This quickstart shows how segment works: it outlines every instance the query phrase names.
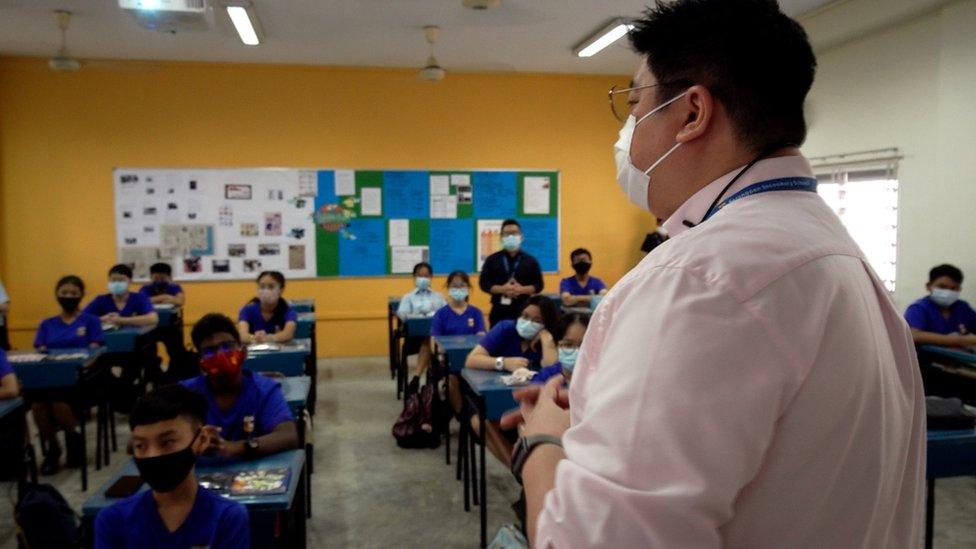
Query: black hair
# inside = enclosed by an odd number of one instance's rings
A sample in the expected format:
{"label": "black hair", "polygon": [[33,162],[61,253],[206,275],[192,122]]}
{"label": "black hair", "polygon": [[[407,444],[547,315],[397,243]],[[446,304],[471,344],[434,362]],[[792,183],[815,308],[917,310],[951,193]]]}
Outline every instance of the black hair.
{"label": "black hair", "polygon": [[412,272],[413,276],[417,276],[417,272],[421,269],[426,267],[433,276],[433,269],[429,262],[418,262],[413,268]]}
{"label": "black hair", "polygon": [[523,310],[531,305],[535,305],[539,307],[543,320],[544,328],[552,334],[555,334],[560,317],[560,312],[553,300],[543,295],[537,294],[530,297],[523,308]]}
{"label": "black hair", "polygon": [[513,219],[507,219],[503,221],[501,226],[501,230],[504,230],[505,227],[510,226],[515,226],[519,228],[521,230],[522,229],[520,224],[517,220]]}
{"label": "black hair", "polygon": [[[283,327],[285,323],[285,318],[290,306],[284,298],[279,298],[272,315],[271,321],[274,325]],[[282,290],[285,288],[285,277],[280,271],[263,271],[257,277],[256,281],[259,285],[261,278],[266,276],[270,277],[277,282]],[[256,297],[251,299],[250,303],[258,303],[261,301]]]}
{"label": "black hair", "polygon": [[558,323],[554,338],[557,343],[562,340],[569,328],[578,323],[587,328],[591,317],[590,314],[574,312],[562,316]]}
{"label": "black hair", "polygon": [[781,12],[775,0],[659,0],[645,11],[630,34],[631,43],[637,52],[646,56],[648,67],[661,85],[657,89],[659,104],[679,94],[692,85],[703,85],[725,107],[736,135],[756,153],[787,144],[798,146],[805,140],[806,132],[803,105],[814,78],[817,63],[806,33],[798,23]]}
{"label": "black hair", "polygon": [[235,341],[240,342],[240,335],[234,322],[226,316],[220,313],[210,313],[205,315],[196,322],[191,332],[191,339],[195,348],[199,350],[201,345],[204,340],[218,333],[227,333],[233,336]]}
{"label": "black hair", "polygon": [[110,276],[113,274],[120,274],[127,277],[131,280],[133,277],[133,269],[129,265],[123,264],[117,264],[112,266],[107,275]]}
{"label": "black hair", "polygon": [[470,279],[469,275],[465,271],[459,270],[455,270],[448,275],[446,285],[449,287],[452,282],[457,278],[460,278],[467,286],[471,287]]}
{"label": "black hair", "polygon": [[586,254],[592,260],[593,257],[591,252],[584,248],[578,248],[573,250],[570,255],[570,259],[571,263],[575,257],[582,254]]}
{"label": "black hair", "polygon": [[75,275],[68,275],[59,279],[56,284],[55,289],[55,294],[62,286],[70,284],[78,287],[82,295],[84,295],[85,291],[84,283],[81,278]]}
{"label": "black hair", "polygon": [[931,269],[929,275],[929,283],[935,282],[933,281],[944,276],[949,278],[961,285],[963,281],[963,272],[958,268],[949,264],[942,264]]}
{"label": "black hair", "polygon": [[129,416],[130,429],[142,425],[148,425],[174,419],[181,416],[196,424],[203,424],[206,420],[208,405],[204,396],[179,384],[173,384],[160,387],[136,400]]}
{"label": "black hair", "polygon": [[160,262],[153,264],[150,268],[150,274],[163,274],[168,276],[172,276],[172,268],[169,264]]}

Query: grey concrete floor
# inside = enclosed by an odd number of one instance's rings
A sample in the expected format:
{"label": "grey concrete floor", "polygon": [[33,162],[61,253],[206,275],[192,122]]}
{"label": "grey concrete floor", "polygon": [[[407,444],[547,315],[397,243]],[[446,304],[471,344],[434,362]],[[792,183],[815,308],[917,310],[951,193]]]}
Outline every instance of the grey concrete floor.
{"label": "grey concrete floor", "polygon": [[[396,400],[385,357],[361,359],[320,359],[319,402],[314,422],[315,470],[313,477],[313,515],[308,528],[308,547],[477,547],[479,531],[477,507],[467,514],[462,509],[462,485],[454,478],[454,466],[445,465],[443,446],[436,450],[402,450],[396,446],[390,430],[403,404]],[[937,484],[936,547],[942,549],[976,547],[976,478],[941,479]],[[517,497],[517,486],[506,469],[489,457],[488,478],[489,540],[502,524],[515,521],[509,504]],[[12,514],[14,492],[10,484],[0,485],[0,518],[0,548],[15,548]],[[74,508],[79,509],[87,494],[80,491],[79,473],[74,470],[64,470],[55,476],[42,479],[59,488]],[[128,457],[121,451],[114,453],[111,467],[90,473],[90,483],[93,488],[102,484]],[[121,415],[118,422],[119,443],[124,447],[129,432]],[[451,448],[456,450],[456,423]]]}

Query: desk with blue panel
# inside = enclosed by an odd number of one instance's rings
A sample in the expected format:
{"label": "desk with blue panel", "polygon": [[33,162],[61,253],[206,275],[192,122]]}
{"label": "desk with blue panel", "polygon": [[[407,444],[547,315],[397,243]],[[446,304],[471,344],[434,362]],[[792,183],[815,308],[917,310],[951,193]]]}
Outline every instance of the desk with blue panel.
{"label": "desk with blue panel", "polygon": [[315,313],[315,300],[311,298],[298,298],[296,299],[288,299],[287,301],[290,307],[298,313]]}
{"label": "desk with blue panel", "polygon": [[[76,410],[93,404],[97,405],[96,469],[100,469],[103,457],[107,466],[109,462],[109,437],[111,413],[105,402],[110,386],[104,382],[105,365],[98,359],[105,354],[105,348],[89,348],[53,349],[43,354],[30,351],[14,351],[9,354],[11,364],[20,382],[24,397],[29,402],[42,402],[65,401],[71,403]],[[81,469],[82,490],[88,490],[86,420],[78,421],[82,436],[83,454]],[[112,450],[118,448],[112,429]]]}
{"label": "desk with blue panel", "polygon": [[929,431],[927,438],[927,457],[926,474],[927,484],[925,545],[926,549],[931,549],[933,541],[933,534],[935,503],[935,479],[962,476],[976,476],[976,429],[959,430]]}
{"label": "desk with blue panel", "polygon": [[[251,546],[291,548],[306,546],[306,500],[307,478],[305,474],[306,454],[301,450],[291,450],[249,461],[238,461],[219,464],[202,460],[196,465],[197,476],[212,473],[232,473],[255,470],[285,468],[290,471],[287,489],[283,493],[262,495],[228,496],[246,506],[250,520]],[[130,459],[120,470],[103,484],[96,493],[87,499],[82,506],[83,519],[89,527],[87,532],[92,532],[95,518],[99,512],[120,500],[105,496],[105,491],[124,475],[139,475],[134,462]],[[144,483],[140,491],[149,489]]]}
{"label": "desk with blue panel", "polygon": [[[295,339],[308,339],[311,344],[310,352],[306,360],[306,367],[305,374],[311,378],[311,390],[308,407],[310,413],[314,415],[317,396],[317,344],[316,317],[313,311],[299,312],[298,317],[297,326],[295,334]],[[314,301],[310,307],[314,310]]]}
{"label": "desk with blue panel", "polygon": [[391,380],[397,376],[399,361],[399,332],[400,330],[399,319],[396,314],[400,301],[401,297],[389,296],[387,302],[388,338]]}
{"label": "desk with blue panel", "polygon": [[[400,321],[402,336],[405,345],[411,338],[426,338],[430,336],[432,321],[432,316],[419,316],[412,316]],[[397,377],[397,398],[399,399],[401,395],[406,392],[408,381],[408,352],[404,349],[399,349],[399,367]]]}
{"label": "desk with blue panel", "polygon": [[3,461],[17,468],[13,471],[3,471],[4,476],[16,481],[18,490],[18,502],[28,484],[37,484],[37,467],[34,449],[26,435],[26,406],[24,400],[19,397],[5,399],[0,399],[0,430],[7,438],[0,442],[0,448],[4,452]]}
{"label": "desk with blue panel", "polygon": [[248,347],[246,359],[243,366],[255,372],[264,372],[273,371],[289,377],[304,375],[306,370],[306,362],[311,352],[311,341],[307,339],[295,339],[289,342],[276,344],[253,345]]}
{"label": "desk with blue panel", "polygon": [[479,335],[462,335],[460,336],[434,336],[434,340],[439,350],[445,356],[446,362],[445,366],[447,371],[452,374],[459,374],[464,367],[468,355],[480,342],[483,336]]}

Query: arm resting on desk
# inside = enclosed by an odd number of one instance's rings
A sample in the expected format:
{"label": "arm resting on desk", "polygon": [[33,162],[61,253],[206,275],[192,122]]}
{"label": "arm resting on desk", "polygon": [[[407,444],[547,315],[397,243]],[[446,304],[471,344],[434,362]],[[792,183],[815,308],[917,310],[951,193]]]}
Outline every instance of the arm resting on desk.
{"label": "arm resting on desk", "polygon": [[158,324],[158,314],[154,311],[147,314],[128,317],[118,317],[115,321],[117,324],[127,326],[153,326]]}
{"label": "arm resting on desk", "polygon": [[273,454],[288,450],[299,449],[299,437],[297,427],[295,421],[288,421],[279,424],[269,433],[258,438],[259,444],[258,454],[262,456]]}
{"label": "arm resting on desk", "polygon": [[923,345],[927,344],[945,346],[956,347],[976,345],[976,335],[972,334],[965,334],[961,335],[957,334],[945,335],[913,328],[911,329],[913,340],[916,345]]}
{"label": "arm resting on desk", "polygon": [[278,343],[282,343],[290,341],[294,338],[295,332],[297,328],[297,323],[293,321],[287,321],[282,330],[270,335],[271,341]]}

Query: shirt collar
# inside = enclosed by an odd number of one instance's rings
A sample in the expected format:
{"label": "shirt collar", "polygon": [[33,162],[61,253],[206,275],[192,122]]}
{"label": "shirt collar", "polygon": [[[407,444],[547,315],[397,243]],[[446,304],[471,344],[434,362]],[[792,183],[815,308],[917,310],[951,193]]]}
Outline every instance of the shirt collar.
{"label": "shirt collar", "polygon": [[[740,166],[720,177],[698,191],[680,206],[671,217],[662,224],[672,238],[690,228],[684,224],[686,220],[696,224],[700,222],[716,197],[744,166]],[[813,177],[813,172],[807,160],[802,155],[791,155],[761,160],[754,165],[725,193],[724,199],[752,184],[773,179],[787,177]]]}

